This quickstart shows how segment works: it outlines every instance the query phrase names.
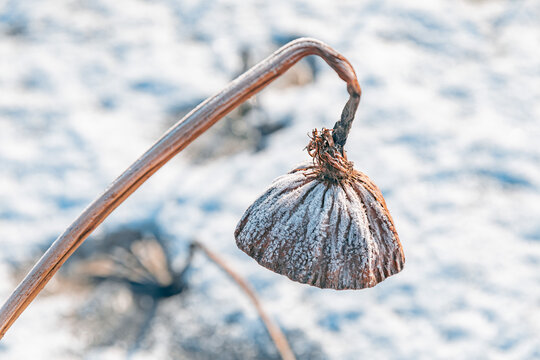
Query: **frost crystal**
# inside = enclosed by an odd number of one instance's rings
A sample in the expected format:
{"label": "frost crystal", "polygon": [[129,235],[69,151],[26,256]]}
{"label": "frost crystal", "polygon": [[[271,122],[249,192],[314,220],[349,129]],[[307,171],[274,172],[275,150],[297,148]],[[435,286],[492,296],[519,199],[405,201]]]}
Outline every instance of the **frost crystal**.
{"label": "frost crystal", "polygon": [[367,176],[355,170],[352,180],[342,181],[328,181],[318,176],[313,176],[313,166],[298,168],[274,180],[269,189],[245,212],[234,233],[238,247],[259,262],[262,266],[288,277],[293,280],[322,288],[345,289],[359,289],[373,286],[402,269],[404,262],[403,251],[392,220],[380,191]]}

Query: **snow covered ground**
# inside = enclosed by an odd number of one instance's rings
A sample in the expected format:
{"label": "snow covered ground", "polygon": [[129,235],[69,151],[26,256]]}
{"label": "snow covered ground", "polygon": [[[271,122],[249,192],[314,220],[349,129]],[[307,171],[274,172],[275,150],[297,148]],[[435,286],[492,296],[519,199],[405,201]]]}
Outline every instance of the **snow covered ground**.
{"label": "snow covered ground", "polygon": [[[287,127],[268,136],[263,150],[256,152],[250,147],[198,163],[188,151],[177,156],[118,209],[97,231],[97,236],[121,227],[155,223],[172,241],[171,252],[181,262],[188,244],[194,237],[220,253],[255,286],[268,310],[286,331],[296,329],[321,348],[321,356],[333,359],[540,359],[540,47],[540,3],[536,1],[342,1],[338,2],[289,0],[261,1],[206,0],[168,1],[20,1],[0,0],[0,299],[5,299],[17,284],[10,263],[34,260],[102,190],[165,131],[179,115],[219,90],[242,69],[241,51],[248,50],[254,62],[262,59],[286,41],[298,36],[317,37],[343,53],[355,67],[364,93],[347,145],[348,157],[382,189],[406,252],[405,270],[369,290],[336,292],[303,286],[266,270],[234,246],[233,231],[244,210],[276,178],[306,158],[307,133],[314,127],[332,127],[347,98],[344,84],[323,61],[315,61],[316,79],[302,86],[267,87],[257,99],[260,112],[274,122],[287,122]],[[125,358],[122,345],[87,349],[64,318],[77,307],[77,297],[68,294],[38,297],[0,343],[0,359],[51,358]],[[236,310],[247,314],[240,323],[265,335],[251,305],[228,278],[202,257],[196,260],[192,292],[204,292],[209,317],[222,324],[221,314]],[[134,354],[135,358],[167,358],[164,347],[155,346]],[[208,146],[216,132],[203,135],[193,146]],[[167,334],[167,326],[154,330]]]}

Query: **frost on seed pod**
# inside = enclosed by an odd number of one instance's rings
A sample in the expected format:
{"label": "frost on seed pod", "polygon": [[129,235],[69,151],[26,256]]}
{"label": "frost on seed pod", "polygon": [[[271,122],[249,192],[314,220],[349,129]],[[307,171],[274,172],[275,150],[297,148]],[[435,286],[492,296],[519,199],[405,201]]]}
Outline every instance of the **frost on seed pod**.
{"label": "frost on seed pod", "polygon": [[301,166],[276,179],[267,191],[248,208],[236,228],[235,235],[238,247],[256,260],[259,264],[292,280],[322,288],[345,289],[359,289],[373,286],[401,270],[404,264],[404,254],[392,220],[380,190],[366,175],[356,170],[334,143],[331,130],[323,129],[320,133],[315,129],[307,149],[314,163]]}

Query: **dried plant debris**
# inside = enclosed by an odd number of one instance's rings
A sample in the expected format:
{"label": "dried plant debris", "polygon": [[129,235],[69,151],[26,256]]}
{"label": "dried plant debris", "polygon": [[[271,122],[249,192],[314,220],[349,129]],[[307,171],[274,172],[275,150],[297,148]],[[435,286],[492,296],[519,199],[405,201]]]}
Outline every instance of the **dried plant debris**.
{"label": "dried plant debris", "polygon": [[359,289],[373,286],[401,270],[404,264],[404,255],[395,227],[380,190],[366,175],[354,169],[352,163],[335,143],[332,129],[324,129],[320,132],[314,129],[307,151],[313,159],[313,163],[301,166],[276,179],[265,193],[249,207],[236,228],[235,235],[238,247],[252,257],[263,266],[293,280],[322,288],[343,289]]}
{"label": "dried plant debris", "polygon": [[[254,96],[232,111],[221,121],[214,125],[201,137],[197,139],[185,150],[189,158],[195,163],[201,163],[247,150],[256,152],[265,149],[271,135],[290,125],[292,116],[286,115],[276,118],[267,113],[258,101],[258,97]],[[283,89],[298,86],[304,86],[314,81],[315,71],[314,59],[307,58],[306,61],[301,61],[273,82],[270,86]],[[255,64],[250,49],[242,49],[240,56],[241,62],[240,70],[234,77],[242,74]],[[171,110],[172,115],[171,124],[189,112],[197,103],[181,106]]]}
{"label": "dried plant debris", "polygon": [[213,126],[202,136],[197,139],[185,150],[187,155],[193,163],[200,164],[216,159],[243,151],[251,151],[255,152],[263,150],[268,142],[270,136],[289,125],[291,120],[290,116],[285,116],[275,119],[271,118],[258,103],[256,99],[252,99],[243,104],[233,111],[222,120]]}
{"label": "dried plant debris", "polygon": [[[69,294],[77,298],[80,303],[72,313],[65,316],[72,330],[85,346],[81,353],[88,354],[108,348],[123,349],[127,355],[138,353],[152,354],[156,349],[164,349],[171,359],[279,359],[280,357],[261,320],[248,309],[249,315],[234,300],[224,303],[213,298],[196,286],[190,288],[190,280],[197,276],[197,271],[191,266],[193,252],[186,253],[186,259],[181,269],[173,269],[166,244],[156,225],[147,225],[140,228],[126,228],[97,237],[81,246],[59,272],[53,290],[48,295]],[[312,341],[301,330],[289,329],[285,333],[298,359],[323,359],[327,358],[320,346]],[[225,273],[217,282],[231,282]],[[243,296],[239,288],[238,295]]]}
{"label": "dried plant debris", "polygon": [[84,300],[79,308],[69,317],[73,323],[73,328],[79,337],[85,339],[89,349],[100,347],[117,346],[124,348],[129,352],[137,352],[142,346],[153,347],[153,342],[148,343],[151,333],[151,326],[162,300],[181,294],[187,287],[183,272],[173,270],[164,242],[158,232],[152,231],[151,226],[143,229],[123,229],[92,240],[81,247],[60,271],[59,278],[63,290],[69,290],[70,285],[80,291],[81,284],[86,285]]}
{"label": "dried plant debris", "polygon": [[95,285],[105,281],[123,284],[129,287],[133,292],[151,296],[156,299],[165,298],[180,293],[186,285],[180,273],[176,272],[172,269],[171,262],[165,244],[160,235],[149,228],[145,229],[124,229],[110,233],[103,237],[95,239],[91,242],[82,246],[66,264],[65,269],[61,273],[64,277],[76,279],[80,283],[91,283]]}

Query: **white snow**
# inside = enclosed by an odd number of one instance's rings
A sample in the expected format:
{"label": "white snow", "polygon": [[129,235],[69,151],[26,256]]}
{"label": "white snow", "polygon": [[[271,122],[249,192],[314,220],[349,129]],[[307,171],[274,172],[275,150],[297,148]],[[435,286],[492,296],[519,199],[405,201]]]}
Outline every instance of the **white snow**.
{"label": "white snow", "polygon": [[[237,248],[232,234],[243,212],[272,181],[309,156],[304,151],[311,128],[332,127],[347,99],[345,85],[327,65],[317,59],[317,79],[307,86],[264,90],[257,100],[271,119],[291,117],[291,125],[271,136],[263,152],[245,151],[196,166],[182,153],[138,190],[96,231],[101,232],[125,225],[154,221],[174,240],[174,255],[182,260],[187,242],[197,238],[222,255],[255,286],[269,312],[286,329],[300,329],[332,359],[380,358],[385,359],[540,359],[540,65],[540,5],[537,1],[481,0],[388,2],[275,0],[270,2],[221,0],[209,1],[4,1],[0,1],[0,299],[5,299],[16,285],[8,263],[35,259],[94,198],[164,132],[178,113],[220,90],[241,68],[240,50],[249,48],[255,61],[275,50],[282,39],[298,36],[318,37],[344,54],[355,67],[364,93],[346,148],[350,159],[381,188],[401,239],[407,260],[404,270],[369,290],[338,292],[301,285],[264,269]],[[84,345],[75,340],[65,316],[77,305],[75,296],[39,296],[0,342],[0,359],[65,358],[81,352]],[[199,261],[193,286],[224,306],[252,311],[240,292],[210,264]],[[122,358],[123,352],[114,347],[87,352],[87,358]],[[136,358],[154,358],[161,350],[155,352]]]}

